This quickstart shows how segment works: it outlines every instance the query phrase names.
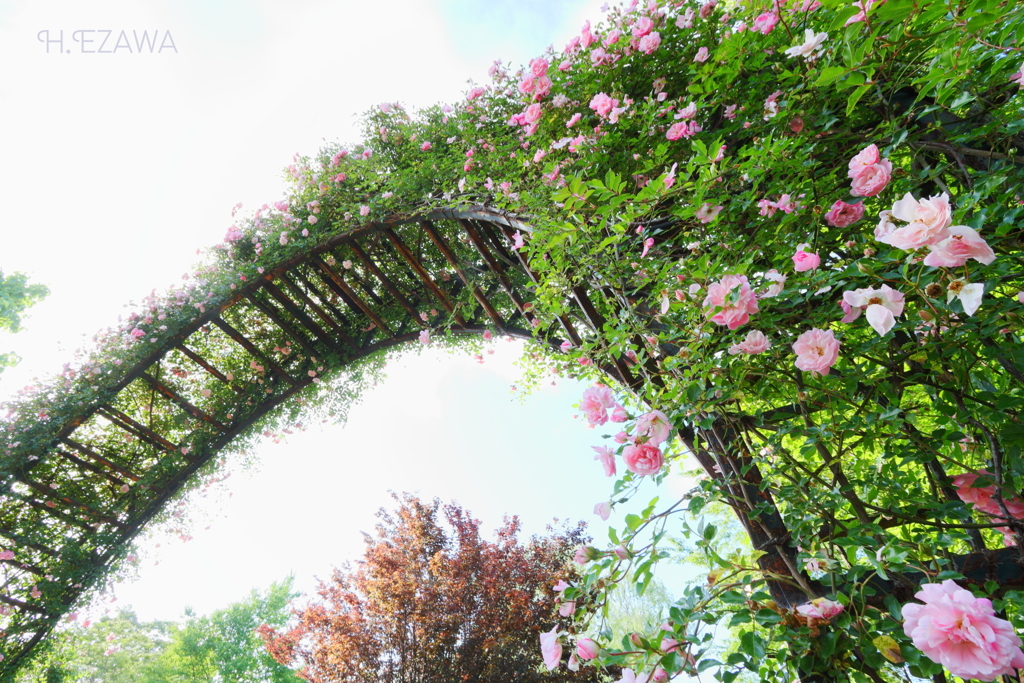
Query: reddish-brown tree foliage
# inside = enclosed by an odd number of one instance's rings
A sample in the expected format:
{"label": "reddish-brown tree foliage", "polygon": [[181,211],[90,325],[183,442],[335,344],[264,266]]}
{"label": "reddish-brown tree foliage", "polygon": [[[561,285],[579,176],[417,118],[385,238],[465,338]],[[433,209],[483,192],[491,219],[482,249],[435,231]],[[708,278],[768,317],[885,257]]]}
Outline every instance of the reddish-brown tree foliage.
{"label": "reddish-brown tree foliage", "polygon": [[394,497],[400,506],[393,514],[381,509],[375,537],[367,534],[364,560],[335,570],[330,580],[319,584],[319,599],[295,611],[299,623],[282,633],[264,625],[260,631],[271,654],[281,663],[301,666],[301,676],[314,683],[370,681],[401,683],[599,681],[602,675],[591,666],[574,673],[563,666],[553,673],[545,671],[540,657],[539,634],[552,628],[558,618],[554,610],[552,585],[560,578],[572,578],[571,558],[575,547],[586,540],[583,525],[562,528],[523,544],[518,541],[519,520],[507,517],[494,542],[481,539],[478,521],[456,504],[426,503],[409,494]]}

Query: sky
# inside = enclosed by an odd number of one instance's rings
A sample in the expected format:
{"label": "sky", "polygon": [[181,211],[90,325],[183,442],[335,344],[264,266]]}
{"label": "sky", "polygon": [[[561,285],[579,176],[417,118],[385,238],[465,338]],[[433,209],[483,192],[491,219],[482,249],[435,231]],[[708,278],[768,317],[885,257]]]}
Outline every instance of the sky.
{"label": "sky", "polygon": [[[383,12],[379,3],[343,1],[75,0],[6,0],[0,4],[0,195],[4,209],[0,269],[24,272],[51,288],[51,296],[31,310],[21,334],[0,336],[0,351],[16,351],[24,361],[0,376],[0,397],[53,372],[98,330],[116,322],[126,303],[176,282],[196,259],[196,249],[221,242],[236,202],[251,209],[284,196],[283,170],[295,153],[312,154],[326,141],[357,141],[359,113],[385,100],[413,107],[460,99],[472,78],[480,84],[495,57],[520,66],[552,44],[562,47],[587,19],[599,19],[601,0],[391,0]],[[524,399],[511,392],[520,344],[497,341],[483,363],[430,350],[404,357],[389,369],[389,377],[352,409],[347,425],[317,425],[281,444],[263,443],[256,472],[235,468],[218,503],[196,499],[191,514],[201,519],[188,542],[156,536],[142,547],[138,578],[113,587],[119,605],[131,604],[142,619],[179,619],[187,606],[206,614],[294,572],[298,588],[308,591],[335,566],[358,558],[379,506],[392,507],[389,490],[458,501],[493,531],[506,514],[520,514],[527,534],[542,533],[552,518],[587,520],[601,543],[607,529],[591,511],[612,489],[589,447],[603,442],[573,414],[583,386],[563,379]],[[157,37],[151,52],[134,41],[144,29]],[[667,497],[683,491],[679,480],[660,493]],[[122,30],[131,45],[113,51]]]}

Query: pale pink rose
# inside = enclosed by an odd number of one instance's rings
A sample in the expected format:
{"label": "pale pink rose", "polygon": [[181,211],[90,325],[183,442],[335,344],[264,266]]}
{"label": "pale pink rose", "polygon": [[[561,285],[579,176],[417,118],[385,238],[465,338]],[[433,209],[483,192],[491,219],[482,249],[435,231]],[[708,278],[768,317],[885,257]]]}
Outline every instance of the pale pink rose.
{"label": "pale pink rose", "polygon": [[742,353],[752,355],[762,353],[771,347],[771,343],[761,331],[757,330],[751,330],[746,336],[743,342],[731,345],[728,351],[730,355],[734,355]]}
{"label": "pale pink rose", "polygon": [[367,216],[370,212],[370,207],[366,205],[361,205],[359,209],[359,214],[362,216]]}
{"label": "pale pink rose", "polygon": [[[712,321],[720,325],[727,325],[731,331],[748,322],[750,314],[758,312],[756,297],[750,288],[746,275],[725,275],[720,282],[712,283],[708,288],[708,294],[702,304],[708,314],[717,311],[711,318]],[[738,297],[733,300],[730,296],[730,292],[739,287]]]}
{"label": "pale pink rose", "polygon": [[827,621],[832,619],[844,610],[844,606],[841,604],[826,598],[818,598],[807,603],[797,606],[796,611],[803,616],[820,620]]}
{"label": "pale pink rose", "polygon": [[613,552],[618,559],[623,560],[629,559],[630,555],[631,555],[630,551],[621,545],[617,545],[613,550]]}
{"label": "pale pink rose", "polygon": [[771,269],[763,276],[768,280],[772,282],[767,288],[765,293],[761,296],[765,298],[777,296],[783,290],[787,277],[781,274],[775,269]]}
{"label": "pale pink rose", "polygon": [[545,75],[549,68],[549,62],[543,58],[539,57],[531,60],[530,65],[532,74],[536,77],[541,77]]}
{"label": "pale pink rose", "polygon": [[597,657],[600,649],[597,643],[591,639],[587,638],[582,638],[577,641],[577,650],[576,652],[579,658],[585,660],[591,660]]}
{"label": "pale pink rose", "polygon": [[879,222],[874,231],[874,237],[879,241],[888,244],[891,236],[897,227],[892,218],[892,212],[887,209],[879,213]]}
{"label": "pale pink rose", "polygon": [[640,476],[644,476],[657,474],[664,464],[664,458],[661,450],[651,444],[627,445],[623,451],[623,458],[627,468],[632,472]]}
{"label": "pale pink rose", "polygon": [[531,73],[524,75],[518,86],[518,90],[524,95],[532,93],[535,85],[535,76]]}
{"label": "pale pink rose", "polygon": [[716,0],[709,0],[702,5],[699,11],[700,17],[705,19],[709,17],[713,11],[716,5]]}
{"label": "pale pink rose", "polygon": [[583,545],[579,545],[576,550],[573,558],[575,562],[582,565],[587,563],[599,556],[599,552],[594,548]]}
{"label": "pale pink rose", "polygon": [[513,235],[514,243],[512,249],[514,250],[518,250],[525,246],[522,234],[517,230]]}
{"label": "pale pink rose", "polygon": [[880,336],[884,336],[895,325],[895,317],[903,314],[905,296],[902,293],[883,284],[879,289],[865,288],[845,292],[843,297],[845,316],[842,322],[851,322],[859,317],[861,311],[865,312],[867,320],[872,327]]}
{"label": "pale pink rose", "polygon": [[645,54],[651,54],[660,46],[661,40],[661,35],[657,32],[653,32],[640,38],[639,46],[639,50]]}
{"label": "pale pink rose", "polygon": [[432,144],[428,141],[421,144],[421,151],[427,151],[431,149],[432,148]]}
{"label": "pale pink rose", "polygon": [[0,560],[14,560],[15,554],[13,550],[7,550],[0,552]]}
{"label": "pale pink rose", "polygon": [[616,465],[613,451],[608,446],[593,446],[592,448],[596,453],[593,460],[599,460],[603,466],[606,476],[614,476],[616,473]]}
{"label": "pale pink rose", "polygon": [[848,177],[854,179],[858,177],[868,168],[880,162],[881,160],[879,149],[875,144],[871,144],[857,154],[849,161],[848,168]]}
{"label": "pale pink rose", "polygon": [[811,29],[805,29],[804,41],[801,45],[794,46],[784,51],[785,54],[792,57],[804,57],[806,61],[811,62],[815,60],[819,55],[822,49],[822,44],[828,37],[828,33],[816,33]]}
{"label": "pale pink rose", "polygon": [[678,651],[679,647],[679,642],[675,639],[667,637],[663,637],[662,641],[660,643],[659,649],[666,654],[670,653],[674,651]]}
{"label": "pale pink rose", "polygon": [[720,205],[712,207],[709,203],[705,203],[696,211],[696,217],[703,223],[708,223],[714,220],[724,207]]}
{"label": "pale pink rose", "polygon": [[238,240],[242,238],[243,234],[237,226],[233,225],[229,227],[224,239],[227,242],[233,242]]}
{"label": "pale pink rose", "polygon": [[567,122],[566,125],[567,128],[570,128],[576,124],[581,118],[581,113],[574,113]]}
{"label": "pale pink rose", "polygon": [[474,87],[469,91],[467,95],[467,99],[471,101],[476,99],[483,95],[487,90],[483,87]]}
{"label": "pale pink rose", "polygon": [[553,82],[548,76],[542,76],[537,78],[535,84],[534,99],[541,99],[547,96],[550,92]]}
{"label": "pale pink rose", "polygon": [[558,610],[559,616],[567,617],[571,616],[575,613],[576,607],[576,601],[567,601],[559,604]]}
{"label": "pale pink rose", "polygon": [[539,121],[542,116],[542,109],[540,104],[534,103],[529,106],[525,111],[525,121],[528,123],[533,123]]}
{"label": "pale pink rose", "polygon": [[624,408],[624,407],[616,403],[612,410],[610,417],[610,421],[614,423],[620,423],[625,422],[628,418],[628,414]]}
{"label": "pale pink rose", "polygon": [[611,511],[611,504],[606,501],[594,505],[594,514],[599,516],[603,521],[607,521],[609,519]]}
{"label": "pale pink rose", "polygon": [[612,98],[604,93],[597,93],[592,99],[589,106],[596,112],[599,117],[603,119],[608,117],[612,110],[619,104],[618,100]]}
{"label": "pale pink rose", "polygon": [[694,57],[694,62],[702,63],[706,61],[709,57],[709,52],[707,47],[701,47],[699,48]]}
{"label": "pale pink rose", "polygon": [[419,334],[419,340],[421,344],[426,345],[430,344],[430,334],[429,330],[422,330]]}
{"label": "pale pink rose", "polygon": [[849,204],[838,199],[832,206],[829,212],[826,213],[824,217],[829,224],[834,227],[844,228],[858,221],[863,217],[864,211],[864,207],[863,203]]}
{"label": "pale pink rose", "polygon": [[800,335],[792,346],[793,350],[797,355],[795,364],[798,369],[820,375],[828,375],[831,367],[837,361],[840,342],[836,340],[832,331],[814,328]]}
{"label": "pale pink rose", "polygon": [[667,440],[671,432],[672,427],[666,415],[661,410],[654,410],[639,417],[636,424],[636,436],[638,441],[642,438],[646,439],[646,443],[657,446]]}
{"label": "pale pink rose", "polygon": [[765,12],[758,16],[753,23],[753,30],[766,35],[771,32],[779,21],[779,16],[773,12]]}
{"label": "pale pink rose", "polygon": [[920,200],[915,199],[908,193],[894,203],[890,216],[908,223],[909,225],[895,229],[882,241],[901,249],[910,250],[937,243],[948,237],[948,228],[952,223],[950,202],[947,193]]}
{"label": "pale pink rose", "polygon": [[632,669],[622,669],[622,677],[618,683],[649,683],[649,677],[645,674],[635,674]]}
{"label": "pale pink rose", "polygon": [[887,159],[882,159],[880,162],[864,168],[859,175],[853,178],[851,185],[851,194],[860,197],[872,197],[877,195],[886,187],[890,180],[892,171],[891,162]]}
{"label": "pale pink rose", "polygon": [[677,118],[685,120],[695,119],[698,110],[696,103],[692,102],[685,107],[680,109],[675,117]]}
{"label": "pale pink rose", "polygon": [[952,226],[946,230],[948,237],[940,242],[929,245],[930,253],[924,258],[924,264],[928,266],[947,267],[956,267],[963,266],[970,257],[985,265],[989,264],[997,257],[985,240],[973,229],[967,226]]}
{"label": "pale pink rose", "polygon": [[556,625],[548,632],[540,634],[541,650],[543,659],[546,667],[550,670],[554,670],[559,666],[562,654],[562,647],[559,641],[558,626]]}
{"label": "pale pink rose", "polygon": [[798,249],[798,251],[793,255],[792,259],[794,263],[794,268],[796,272],[803,272],[816,269],[820,266],[820,257],[814,252],[807,252],[802,249]]}
{"label": "pale pink rose", "polygon": [[597,384],[586,389],[583,394],[580,406],[590,424],[594,426],[604,425],[608,420],[607,411],[616,405],[611,390],[606,385]]}
{"label": "pale pink rose", "polygon": [[493,333],[489,330],[485,330],[482,335],[484,340],[487,341],[491,340],[493,337]]}
{"label": "pale pink rose", "polygon": [[129,333],[130,336],[136,339],[139,339],[145,336],[145,332],[138,328],[133,328]]}
{"label": "pale pink rose", "polygon": [[572,585],[561,579],[553,586],[553,590],[559,593],[563,592]]}
{"label": "pale pink rose", "polygon": [[960,587],[953,581],[948,579],[940,584],[932,583],[922,585],[915,598],[922,601],[924,605],[909,603],[903,606],[904,632],[928,658],[946,667],[955,677],[991,681],[1002,675],[1014,676],[1016,668],[1024,668],[1024,653],[1021,649],[1022,642],[1009,622],[996,616],[990,600],[974,597],[971,592]]}

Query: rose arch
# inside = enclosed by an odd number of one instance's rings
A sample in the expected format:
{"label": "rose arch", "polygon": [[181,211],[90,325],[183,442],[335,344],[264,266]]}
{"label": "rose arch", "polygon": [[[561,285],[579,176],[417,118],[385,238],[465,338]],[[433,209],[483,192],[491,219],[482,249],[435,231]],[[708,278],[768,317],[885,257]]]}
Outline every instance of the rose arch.
{"label": "rose arch", "polygon": [[[393,345],[505,333],[539,340],[533,363],[595,381],[580,405],[592,425],[612,428],[597,457],[615,482],[610,505],[635,495],[640,481],[662,482],[692,456],[702,472],[685,498],[628,516],[609,547],[580,549],[583,579],[558,591],[576,612],[542,638],[547,665],[564,666],[562,644],[578,644],[578,658],[621,665],[638,681],[711,671],[725,683],[748,669],[764,680],[892,680],[907,676],[994,679],[1024,665],[1020,641],[1024,535],[1024,391],[1022,231],[1024,6],[987,0],[961,2],[796,0],[742,4],[650,1],[621,10],[515,73],[495,64],[492,84],[471,88],[462,102],[412,113],[388,103],[366,114],[363,143],[295,160],[289,198],[239,221],[185,287],[148,300],[123,327],[107,332],[97,352],[13,404],[3,426],[3,503],[0,513],[6,670],[11,671],[79,599],[125,556],[130,540],[170,499],[214,470],[216,455],[331,397],[320,380],[336,376],[358,389],[362,370]],[[615,643],[582,638],[587,620],[600,618],[609,589],[631,577],[643,590],[672,533],[685,536],[715,569],[677,600],[661,630]],[[725,551],[700,515],[711,502],[730,506],[751,541],[749,549]],[[716,650],[711,623],[733,628],[737,647]]]}

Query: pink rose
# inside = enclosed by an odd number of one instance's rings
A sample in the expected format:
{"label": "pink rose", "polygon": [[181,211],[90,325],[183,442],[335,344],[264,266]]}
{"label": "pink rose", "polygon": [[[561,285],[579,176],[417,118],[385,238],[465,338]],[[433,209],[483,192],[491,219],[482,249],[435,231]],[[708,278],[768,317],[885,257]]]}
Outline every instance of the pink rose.
{"label": "pink rose", "polygon": [[[708,294],[703,302],[703,306],[708,314],[715,312],[711,320],[720,325],[727,325],[731,331],[748,322],[750,314],[758,312],[756,297],[750,288],[746,275],[725,275],[720,282],[712,283],[708,288]],[[731,295],[732,290],[739,288],[738,296]]]}
{"label": "pink rose", "polygon": [[766,35],[770,33],[779,21],[779,18],[777,14],[773,12],[766,12],[758,16],[753,23],[753,30]]}
{"label": "pink rose", "polygon": [[667,440],[671,432],[672,427],[666,415],[661,410],[654,410],[638,418],[636,425],[636,432],[637,440],[644,438],[648,444],[657,446]]}
{"label": "pink rose", "polygon": [[953,478],[953,484],[957,489],[958,496],[965,502],[969,503],[979,508],[987,504],[990,499],[995,495],[995,486],[993,482],[987,486],[981,487],[976,487],[975,484],[980,474],[984,475],[992,481],[992,473],[986,470],[981,470],[976,473],[963,473]]}
{"label": "pink rose", "polygon": [[797,355],[795,364],[798,369],[820,375],[828,375],[832,365],[837,361],[840,342],[834,338],[834,332],[815,328],[801,334],[792,346],[793,350]]}
{"label": "pink rose", "polygon": [[814,252],[806,252],[801,247],[793,256],[794,268],[796,272],[803,272],[816,269],[820,266],[820,257]]}
{"label": "pink rose", "polygon": [[732,356],[741,353],[752,355],[762,353],[771,347],[771,343],[761,331],[757,330],[751,330],[746,336],[743,342],[731,345],[728,351]]}
{"label": "pink rose", "polygon": [[703,223],[708,223],[714,220],[724,207],[720,205],[712,207],[709,203],[705,203],[696,211],[696,217]]}
{"label": "pink rose", "polygon": [[863,217],[864,211],[864,207],[863,203],[849,204],[838,199],[832,206],[829,212],[825,213],[825,219],[831,226],[842,228],[846,227],[858,221]]}
{"label": "pink rose", "polygon": [[955,677],[991,681],[1002,675],[1014,675],[1014,668],[1024,668],[1024,653],[1021,649],[1022,642],[1009,622],[997,617],[988,599],[978,598],[948,579],[940,584],[932,583],[922,585],[915,598],[922,601],[924,605],[909,603],[903,606],[904,632],[928,658],[946,667]]}
{"label": "pink rose", "polygon": [[972,228],[965,226],[953,226],[945,230],[949,237],[937,243],[929,245],[930,253],[923,259],[926,266],[955,267],[963,266],[968,259],[972,258],[985,265],[989,264],[997,257],[985,240]]}
{"label": "pink rose", "polygon": [[865,168],[851,182],[851,194],[860,197],[873,197],[880,193],[887,186],[891,177],[892,167],[889,159],[884,159],[879,162]]}
{"label": "pink rose", "polygon": [[596,426],[604,425],[607,421],[607,411],[616,405],[611,389],[604,385],[597,384],[584,390],[580,406],[590,424]]}
{"label": "pink rose", "polygon": [[685,122],[679,122],[670,126],[666,133],[666,138],[669,140],[677,140],[684,136],[688,129],[688,124]]}
{"label": "pink rose", "polygon": [[700,17],[705,19],[709,17],[713,11],[716,5],[716,0],[709,0],[703,4],[700,9],[699,12]]}
{"label": "pink rose", "polygon": [[237,226],[233,225],[229,227],[224,239],[227,242],[233,242],[238,240],[242,238],[243,234]]}
{"label": "pink rose", "polygon": [[654,24],[651,18],[647,16],[642,16],[637,21],[632,30],[633,37],[641,38],[649,34],[653,29]]}
{"label": "pink rose", "polygon": [[895,229],[887,237],[887,243],[905,250],[915,249],[930,244],[935,244],[948,237],[947,228],[952,224],[951,207],[947,193],[916,201],[910,193],[906,193],[903,198],[894,202],[890,216],[901,221],[909,222],[909,225]]}
{"label": "pink rose", "polygon": [[559,604],[558,611],[559,615],[564,617],[568,617],[574,614],[576,609],[576,605],[575,601],[567,601]]}
{"label": "pink rose", "polygon": [[587,638],[582,638],[577,641],[577,654],[580,659],[587,660],[591,660],[597,657],[600,649],[597,643],[591,639]]}
{"label": "pink rose", "polygon": [[540,104],[534,103],[529,106],[525,111],[525,121],[528,123],[533,123],[539,121],[542,116],[542,109]]}
{"label": "pink rose", "polygon": [[598,515],[603,521],[607,521],[609,519],[611,511],[611,504],[606,501],[595,504],[594,509],[594,514]]}
{"label": "pink rose", "polygon": [[871,144],[852,158],[848,165],[848,176],[853,179],[859,176],[863,171],[869,167],[879,163],[881,159],[879,150],[875,144]]}
{"label": "pink rose", "polygon": [[709,57],[709,52],[707,47],[701,47],[699,48],[694,57],[694,62],[702,63],[706,61]]}
{"label": "pink rose", "polygon": [[616,465],[613,452],[608,446],[591,446],[596,453],[594,460],[599,460],[603,466],[606,476],[614,476],[616,473]]}
{"label": "pink rose", "polygon": [[539,78],[545,75],[549,68],[549,63],[546,59],[538,57],[530,61],[531,71],[534,76]]}
{"label": "pink rose", "polygon": [[832,619],[844,610],[844,606],[837,602],[824,598],[818,598],[807,603],[797,606],[796,611],[803,616],[820,620],[827,621]]}
{"label": "pink rose", "polygon": [[427,151],[431,149],[432,148],[432,144],[428,141],[421,144],[421,151]]}
{"label": "pink rose", "polygon": [[361,205],[359,208],[359,214],[362,216],[367,216],[370,212],[370,207],[366,205]]}
{"label": "pink rose", "polygon": [[653,32],[640,38],[639,46],[639,50],[645,54],[651,54],[660,46],[661,40],[660,34],[657,32]]}
{"label": "pink rose", "polygon": [[640,476],[644,476],[657,474],[664,464],[664,458],[660,449],[647,443],[643,444],[626,446],[623,452],[623,458],[627,468],[632,472]]}
{"label": "pink rose", "polygon": [[545,665],[549,670],[553,670],[559,666],[562,654],[562,648],[559,641],[558,626],[556,625],[548,632],[540,634],[541,649],[542,655]]}
{"label": "pink rose", "polygon": [[618,100],[612,98],[604,93],[597,93],[592,99],[589,106],[596,112],[599,117],[603,119],[608,117],[612,110],[619,104]]}

